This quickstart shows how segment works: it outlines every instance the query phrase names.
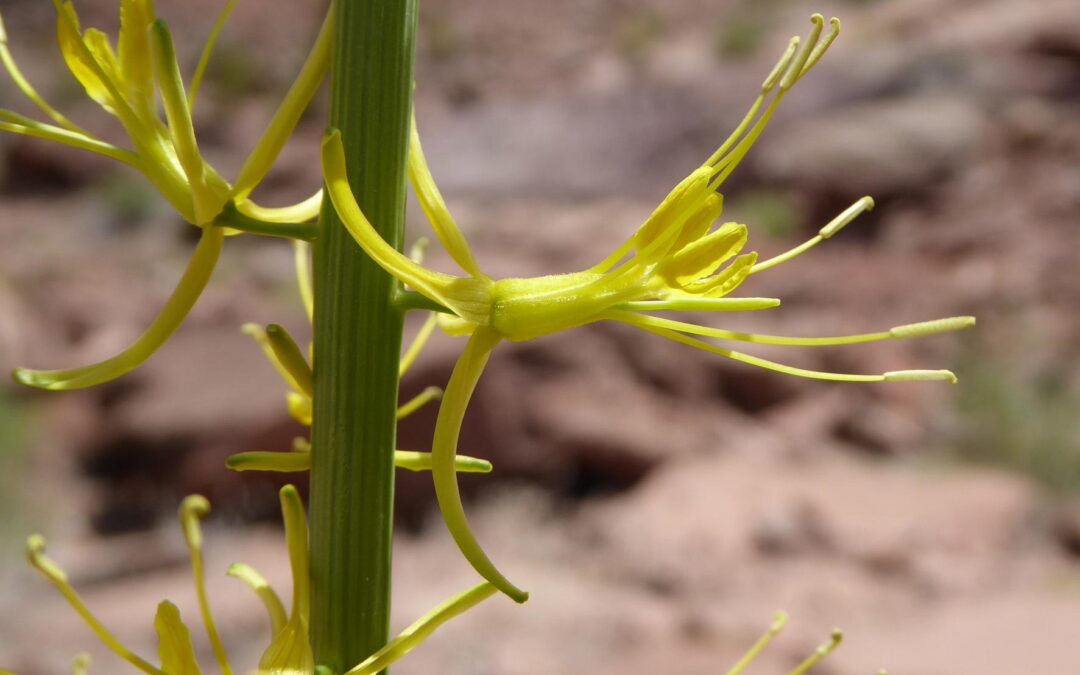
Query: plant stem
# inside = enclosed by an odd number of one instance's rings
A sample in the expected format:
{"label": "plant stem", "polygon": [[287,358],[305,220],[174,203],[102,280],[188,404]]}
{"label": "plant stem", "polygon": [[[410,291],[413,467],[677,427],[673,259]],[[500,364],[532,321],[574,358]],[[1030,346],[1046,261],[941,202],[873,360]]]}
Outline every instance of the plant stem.
{"label": "plant stem", "polygon": [[[325,200],[314,252],[315,309],[314,413],[310,508],[313,597],[310,632],[317,663],[341,673],[378,650],[388,640],[398,370],[403,315],[393,302],[397,283],[366,256],[342,226],[329,201]],[[386,241],[400,249],[403,237],[406,169],[411,108],[417,0],[336,0],[335,36],[331,70],[330,125],[341,130],[353,190],[361,207]]]}

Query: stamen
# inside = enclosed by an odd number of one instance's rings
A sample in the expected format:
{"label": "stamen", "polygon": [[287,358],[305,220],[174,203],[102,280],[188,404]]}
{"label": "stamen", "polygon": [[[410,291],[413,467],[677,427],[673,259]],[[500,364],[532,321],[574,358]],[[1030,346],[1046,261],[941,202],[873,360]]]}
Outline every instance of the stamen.
{"label": "stamen", "polygon": [[736,128],[708,159],[705,163],[706,166],[715,166],[744,134],[759,112],[767,96],[775,87],[780,77],[786,70],[794,57],[800,43],[800,38],[796,36],[791,38],[786,49],[763,82],[758,96]]}
{"label": "stamen", "polygon": [[[793,85],[823,56],[825,51],[838,34],[840,22],[833,20],[833,28],[823,41],[819,41],[824,22],[820,14],[810,17],[813,24],[809,36],[799,49],[800,41],[797,37],[792,39],[779,61],[763,82],[761,93],[736,130],[710,158],[706,165],[714,168],[716,172],[709,186],[711,190],[716,190],[736,168],[770,121],[780,102]],[[780,87],[775,96],[748,133],[735,144],[735,140],[740,138],[759,111],[768,95],[776,88],[778,83]]]}
{"label": "stamen", "polygon": [[614,309],[606,312],[602,318],[639,326],[650,325],[660,328],[713,338],[761,344],[796,346],[834,346],[867,343],[895,339],[907,339],[969,328],[975,324],[975,317],[953,317],[903,326],[880,332],[829,337],[793,337],[747,333],[715,328],[653,316],[637,314]]}
{"label": "stamen", "polygon": [[404,376],[415,362],[421,352],[429,340],[438,324],[437,312],[431,312],[406,351],[403,355],[399,364],[399,378]]}
{"label": "stamen", "polygon": [[200,671],[191,641],[190,634],[183,622],[176,606],[167,601],[163,601],[158,606],[154,624],[159,640],[159,658],[162,664],[162,670],[168,673],[185,674],[196,674]]}
{"label": "stamen", "polygon": [[45,555],[45,539],[40,535],[32,535],[27,541],[27,558],[31,566],[44,576],[65,598],[101,641],[105,645],[116,654],[140,670],[151,675],[166,675],[166,674],[122,645],[90,611],[81,598],[70,584],[64,571],[53,561]]}
{"label": "stamen", "polygon": [[426,388],[419,394],[398,408],[396,415],[396,419],[400,420],[412,414],[430,402],[441,399],[444,391],[438,387],[432,386]]}
{"label": "stamen", "polygon": [[311,444],[308,439],[301,437],[294,437],[292,443],[291,451],[295,453],[310,453],[311,449]]}
{"label": "stamen", "polygon": [[41,110],[63,128],[71,132],[85,136],[88,136],[87,132],[70,120],[42,98],[25,77],[17,65],[8,47],[8,38],[2,16],[0,16],[0,60],[11,78],[22,93]]}
{"label": "stamen", "polygon": [[890,329],[891,336],[897,339],[907,339],[966,329],[972,327],[976,324],[976,318],[972,316],[957,316],[899,326]]}
{"label": "stamen", "polygon": [[796,81],[804,76],[817,64],[831,45],[839,36],[841,28],[841,23],[837,17],[833,17],[829,19],[830,26],[830,30],[828,34],[814,46],[809,58],[803,67]]}
{"label": "stamen", "polygon": [[767,94],[773,90],[779,82],[780,78],[787,72],[801,42],[800,36],[793,36],[790,40],[783,54],[763,82],[761,88],[762,95]]}
{"label": "stamen", "polygon": [[92,659],[90,655],[86,653],[80,653],[74,658],[72,665],[72,675],[88,675],[88,669],[92,662]]}
{"label": "stamen", "polygon": [[250,566],[242,563],[234,563],[227,569],[227,575],[240,580],[253,590],[263,604],[267,611],[271,625],[271,635],[276,635],[284,626],[287,620],[286,613],[279,597],[263,576]]}
{"label": "stamen", "polygon": [[310,265],[311,247],[306,241],[294,240],[294,260],[296,277],[301,298],[309,323],[313,321],[314,305],[313,278]]}
{"label": "stamen", "polygon": [[[397,468],[418,472],[431,470],[433,465],[432,454],[425,452],[395,450],[394,463]],[[456,455],[454,463],[454,470],[459,473],[490,473],[493,469],[492,464],[486,460],[463,455]]]}
{"label": "stamen", "polygon": [[200,56],[197,66],[192,77],[188,97],[188,107],[193,110],[204,75],[218,38],[225,23],[237,4],[237,0],[229,0],[219,15],[212,29]]}
{"label": "stamen", "polygon": [[773,622],[765,634],[760,638],[755,643],[733,667],[728,671],[726,675],[741,675],[748,665],[764,650],[774,637],[778,635],[784,628],[788,620],[788,615],[784,611],[780,611],[775,614]]}
{"label": "stamen", "polygon": [[824,19],[822,15],[816,13],[811,16],[812,28],[800,51],[780,81],[780,91],[783,92],[790,89],[803,73],[812,52],[816,47],[824,25]]}
{"label": "stamen", "polygon": [[200,522],[210,511],[210,505],[207,499],[199,495],[191,495],[184,499],[179,510],[179,518],[186,543],[189,549],[195,587],[201,614],[215,657],[224,675],[231,675],[231,670],[211,612],[206,591],[202,547],[203,540]]}
{"label": "stamen", "polygon": [[789,675],[804,675],[813,667],[834,651],[841,643],[844,635],[840,629],[834,629],[832,633],[829,641],[819,646],[814,653],[793,670]]}
{"label": "stamen", "polygon": [[468,403],[492,350],[500,340],[498,334],[488,327],[478,327],[473,333],[464,351],[458,360],[449,381],[436,424],[432,453],[432,473],[437,499],[446,525],[463,555],[480,575],[517,602],[522,603],[528,599],[528,593],[516,587],[498,571],[472,533],[465,515],[456,478],[454,461],[462,423]]}
{"label": "stamen", "polygon": [[679,297],[655,301],[638,301],[626,302],[613,306],[613,309],[637,312],[654,311],[694,311],[717,312],[736,312],[765,310],[780,306],[780,299],[774,298],[706,298],[694,296]]}
{"label": "stamen", "polygon": [[419,645],[437,629],[451,619],[467,611],[493,595],[497,589],[492,583],[484,582],[444,602],[408,627],[381,649],[350,670],[344,675],[373,675],[385,669]]}
{"label": "stamen", "polygon": [[884,381],[891,382],[934,381],[946,381],[952,384],[956,384],[958,380],[956,376],[952,371],[946,370],[905,370],[888,372],[883,375]]}
{"label": "stamen", "polygon": [[283,367],[288,371],[300,392],[311,398],[313,394],[313,374],[311,369],[299,347],[285,328],[277,324],[269,324],[266,328],[266,337],[274,354]]}
{"label": "stamen", "polygon": [[719,347],[674,331],[643,323],[633,325],[646,331],[685,345],[737,361],[769,370],[804,378],[830,381],[861,382],[937,381],[946,380],[955,382],[955,376],[949,371],[914,370],[908,371],[899,371],[878,375],[848,374],[810,370],[786,365],[725,348]]}
{"label": "stamen", "polygon": [[204,289],[215,267],[222,247],[224,234],[221,228],[209,227],[204,229],[198,245],[180,281],[165,305],[146,331],[136,342],[123,352],[101,362],[83,367],[65,370],[36,370],[17,368],[13,373],[14,378],[24,385],[50,390],[66,390],[87,388],[120,377],[139,366],[155,352],[176,330],[186,317]]}
{"label": "stamen", "polygon": [[860,215],[873,209],[875,200],[868,196],[864,196],[846,209],[821,228],[816,236],[788,251],[762,262],[756,264],[751,270],[750,275],[764,271],[794,258],[802,254],[835,235],[842,229]]}

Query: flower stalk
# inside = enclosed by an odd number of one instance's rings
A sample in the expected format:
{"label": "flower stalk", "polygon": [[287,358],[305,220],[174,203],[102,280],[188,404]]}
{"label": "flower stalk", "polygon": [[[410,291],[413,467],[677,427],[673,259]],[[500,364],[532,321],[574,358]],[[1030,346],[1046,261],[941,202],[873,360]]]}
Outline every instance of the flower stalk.
{"label": "flower stalk", "polygon": [[[341,673],[385,646],[389,633],[391,539],[398,381],[403,315],[393,302],[398,283],[358,247],[327,203],[313,249],[315,346],[311,482],[312,611],[310,628],[316,663]],[[337,4],[331,68],[331,125],[341,130],[353,192],[377,226],[382,238],[398,249],[402,246],[416,20],[416,0],[344,0]]]}

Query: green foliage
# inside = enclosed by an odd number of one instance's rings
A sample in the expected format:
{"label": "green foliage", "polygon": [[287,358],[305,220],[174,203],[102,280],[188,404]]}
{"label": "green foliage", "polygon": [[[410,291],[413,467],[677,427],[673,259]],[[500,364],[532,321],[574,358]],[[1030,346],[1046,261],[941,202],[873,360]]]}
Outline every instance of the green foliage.
{"label": "green foliage", "polygon": [[734,12],[729,16],[725,17],[717,26],[714,37],[714,48],[718,60],[742,59],[747,57],[756,51],[768,34],[768,20],[759,9],[749,8]]}
{"label": "green foliage", "polygon": [[956,456],[963,460],[1003,467],[1029,475],[1050,489],[1061,492],[1080,492],[1080,386],[1067,368],[1047,370],[1033,374],[1020,373],[1019,366],[1026,362],[1022,359],[1007,359],[976,346],[965,351],[969,362],[963,370],[966,385],[958,390],[957,411],[959,418],[955,448]]}
{"label": "green foliage", "polygon": [[668,27],[665,19],[657,10],[650,8],[641,8],[620,18],[615,25],[615,40],[618,51],[627,61],[637,64],[642,63],[667,31]]}
{"label": "green foliage", "polygon": [[746,192],[732,199],[726,208],[727,216],[752,225],[755,231],[774,238],[786,238],[796,236],[798,223],[797,208],[791,195],[781,190],[759,189]]}
{"label": "green foliage", "polygon": [[6,548],[8,543],[17,539],[21,542],[23,531],[23,518],[20,511],[26,508],[24,485],[32,448],[35,444],[33,438],[34,420],[28,404],[0,389],[0,513],[6,514],[0,521],[0,543]]}

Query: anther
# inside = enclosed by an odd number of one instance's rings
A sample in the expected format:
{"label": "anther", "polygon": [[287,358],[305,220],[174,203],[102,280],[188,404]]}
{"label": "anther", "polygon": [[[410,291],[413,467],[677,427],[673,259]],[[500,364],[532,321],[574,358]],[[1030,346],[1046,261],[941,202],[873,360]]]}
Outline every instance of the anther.
{"label": "anther", "polygon": [[869,196],[864,196],[846,209],[819,230],[820,236],[824,239],[829,239],[860,215],[873,209],[875,205],[873,198]]}
{"label": "anther", "polygon": [[883,374],[884,381],[889,382],[935,381],[946,381],[952,384],[956,384],[958,380],[956,376],[952,371],[946,370],[904,370],[887,372]]}
{"label": "anther", "polygon": [[972,316],[957,316],[893,327],[889,331],[890,336],[897,339],[905,339],[928,336],[940,333],[968,329],[976,324],[976,318]]}

